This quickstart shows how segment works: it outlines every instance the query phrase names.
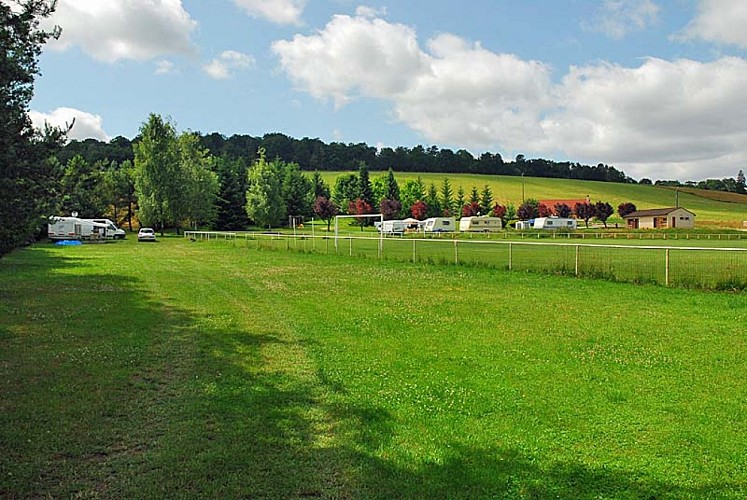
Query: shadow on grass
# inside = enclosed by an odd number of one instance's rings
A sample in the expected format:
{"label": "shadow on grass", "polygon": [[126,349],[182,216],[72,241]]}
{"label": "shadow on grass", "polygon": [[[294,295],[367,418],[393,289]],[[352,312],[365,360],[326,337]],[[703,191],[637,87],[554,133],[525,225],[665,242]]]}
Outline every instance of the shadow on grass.
{"label": "shadow on grass", "polygon": [[70,496],[117,497],[249,497],[282,498],[310,496],[394,498],[408,497],[649,498],[727,496],[745,486],[724,484],[705,489],[691,489],[616,470],[594,469],[578,464],[547,464],[512,449],[472,449],[453,439],[448,456],[436,464],[413,464],[382,458],[396,433],[397,422],[386,409],[351,401],[344,385],[312,367],[297,370],[285,364],[299,361],[298,357],[281,357],[303,347],[277,331],[249,330],[211,321],[173,305],[149,292],[145,282],[88,269],[79,273],[65,273],[87,264],[39,249],[16,253],[12,259],[0,261],[0,294],[3,309],[0,324],[0,374],[5,385],[0,400],[0,497]]}

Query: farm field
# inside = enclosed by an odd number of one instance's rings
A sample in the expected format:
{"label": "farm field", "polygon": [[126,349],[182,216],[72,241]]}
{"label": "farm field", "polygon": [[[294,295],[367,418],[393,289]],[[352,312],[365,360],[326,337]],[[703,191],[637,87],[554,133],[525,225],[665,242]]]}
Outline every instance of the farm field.
{"label": "farm field", "polygon": [[697,497],[740,498],[747,494],[747,401],[744,324],[747,319],[747,301],[743,294],[704,292],[456,266],[434,266],[268,250],[166,237],[155,244],[119,243],[73,247],[33,246],[0,259],[0,424],[0,497],[74,496],[285,497],[311,496],[338,497],[690,498]]}
{"label": "farm field", "polygon": [[[616,209],[619,204],[625,202],[633,202],[640,209],[670,207],[675,206],[675,193],[672,189],[654,186],[560,179],[524,177],[524,192],[526,198],[543,199],[584,199],[588,194],[593,202],[599,200],[608,202]],[[742,221],[747,220],[747,195],[734,195],[720,198],[729,200],[712,199],[713,192],[690,189],[679,191],[679,205],[695,213],[697,227],[742,227]],[[395,177],[400,184],[420,176],[427,185],[432,182],[439,186],[445,177],[449,178],[455,193],[461,185],[468,194],[474,185],[479,191],[486,183],[491,187],[495,201],[504,204],[513,203],[517,208],[522,202],[522,177],[443,173],[411,173],[395,172]],[[336,178],[345,172],[321,172],[322,176],[332,187]],[[371,180],[386,173],[371,172]]]}

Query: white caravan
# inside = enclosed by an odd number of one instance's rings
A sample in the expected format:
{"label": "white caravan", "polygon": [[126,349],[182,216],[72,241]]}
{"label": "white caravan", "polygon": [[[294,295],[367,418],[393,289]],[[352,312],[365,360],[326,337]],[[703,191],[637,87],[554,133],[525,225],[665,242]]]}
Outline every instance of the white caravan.
{"label": "white caravan", "polygon": [[407,228],[407,224],[402,220],[387,220],[382,223],[376,223],[377,226],[380,232],[386,235],[403,235]]}
{"label": "white caravan", "polygon": [[534,229],[559,230],[575,230],[577,227],[577,220],[572,218],[549,217],[534,218]]}
{"label": "white caravan", "polygon": [[425,220],[423,228],[424,232],[451,232],[455,231],[456,227],[455,220],[454,218],[430,218]]}
{"label": "white caravan", "polygon": [[103,224],[107,226],[107,232],[106,236],[109,238],[118,239],[123,239],[127,236],[123,229],[119,229],[111,220],[107,219],[82,219],[89,221],[100,224]]}
{"label": "white caravan", "polygon": [[53,240],[98,240],[107,238],[107,225],[98,223],[89,220],[80,219],[76,217],[50,217],[48,227],[48,237]]}
{"label": "white caravan", "polygon": [[502,228],[502,221],[499,217],[479,216],[472,216],[468,217],[464,217],[460,219],[459,230],[462,232],[499,232]]}

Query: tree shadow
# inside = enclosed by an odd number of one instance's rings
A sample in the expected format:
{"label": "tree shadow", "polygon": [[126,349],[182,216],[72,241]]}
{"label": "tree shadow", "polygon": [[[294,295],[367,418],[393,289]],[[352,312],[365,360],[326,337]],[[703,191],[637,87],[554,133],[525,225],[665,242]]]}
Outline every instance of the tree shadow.
{"label": "tree shadow", "polygon": [[747,485],[737,482],[690,487],[658,481],[643,472],[590,467],[580,463],[549,463],[515,449],[469,447],[457,438],[441,445],[450,451],[439,463],[413,463],[385,455],[396,434],[397,422],[387,409],[351,399],[345,384],[314,366],[294,366],[299,357],[276,358],[311,346],[308,339],[296,341],[281,332],[222,323],[176,307],[149,292],[145,282],[103,272],[73,274],[62,272],[88,264],[43,249],[0,263],[0,296],[4,313],[0,321],[0,376],[6,382],[0,398],[0,497],[73,496],[120,497],[250,497],[291,498],[308,496],[384,498],[472,498],[476,497],[561,498],[673,498],[736,497],[747,493]]}

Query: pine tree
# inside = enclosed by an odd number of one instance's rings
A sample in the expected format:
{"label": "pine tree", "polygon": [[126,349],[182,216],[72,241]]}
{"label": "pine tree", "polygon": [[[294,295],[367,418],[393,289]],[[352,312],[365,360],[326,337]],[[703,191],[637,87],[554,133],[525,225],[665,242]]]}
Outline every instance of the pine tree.
{"label": "pine tree", "polygon": [[373,193],[368,170],[365,165],[361,165],[359,169],[358,182],[358,197],[365,202],[368,206],[372,206],[373,202]]}
{"label": "pine tree", "polygon": [[45,224],[48,216],[55,215],[60,166],[52,157],[64,141],[64,131],[48,128],[43,135],[35,132],[28,114],[30,102],[33,96],[34,79],[39,74],[38,61],[42,47],[49,38],[57,38],[61,30],[44,31],[39,28],[42,19],[50,16],[54,10],[55,2],[38,1],[18,3],[12,7],[13,2],[0,2],[0,52],[2,59],[0,74],[0,94],[2,98],[0,109],[0,221],[0,257],[33,238]]}
{"label": "pine tree", "polygon": [[488,215],[491,211],[493,207],[493,200],[492,191],[489,185],[485,184],[480,197],[480,206],[481,214]]}
{"label": "pine tree", "polygon": [[445,214],[448,211],[449,216],[454,214],[454,208],[453,191],[450,182],[448,178],[444,178],[441,186],[440,193],[440,201],[442,209]]}
{"label": "pine tree", "polygon": [[400,201],[400,190],[397,182],[394,176],[393,169],[389,168],[386,179],[386,193],[385,198],[391,200],[396,201]]}
{"label": "pine tree", "polygon": [[743,194],[747,193],[745,174],[744,174],[743,170],[739,170],[739,171],[736,178],[736,189],[738,193]]}

